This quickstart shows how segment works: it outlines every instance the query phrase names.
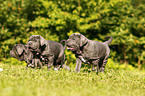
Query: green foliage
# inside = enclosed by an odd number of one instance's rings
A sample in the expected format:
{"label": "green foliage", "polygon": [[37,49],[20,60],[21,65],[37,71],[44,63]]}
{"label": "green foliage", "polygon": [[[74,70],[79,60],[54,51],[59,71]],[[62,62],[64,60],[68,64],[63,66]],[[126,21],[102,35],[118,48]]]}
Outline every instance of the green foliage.
{"label": "green foliage", "polygon": [[26,66],[28,64],[24,61],[20,61],[16,59],[11,57],[12,58],[7,59],[3,59],[3,63],[5,64],[9,64],[7,63],[11,62],[10,65],[22,65]]}
{"label": "green foliage", "polygon": [[120,70],[108,69],[105,74],[101,73],[97,74],[93,73],[87,73],[82,72],[78,73],[65,71],[66,70],[56,71],[49,71],[46,69],[41,70],[37,69],[31,69],[31,68],[26,70],[24,66],[17,66],[6,64],[2,64],[1,62],[0,67],[1,68],[3,68],[3,71],[0,71],[0,90],[1,96],[52,96],[98,96],[127,96],[144,96],[145,81],[144,72],[134,71],[128,71]]}
{"label": "green foliage", "polygon": [[108,62],[106,66],[107,68],[116,70],[117,69],[118,70],[119,69],[123,70],[121,69],[126,70],[136,70],[134,69],[136,68],[131,65],[127,65],[118,63],[119,62],[115,62],[111,59],[108,59]]}
{"label": "green foliage", "polygon": [[[136,67],[136,64],[144,66],[145,60],[145,31],[145,5],[144,0],[0,0],[0,7],[1,8],[0,15],[0,31],[1,39],[0,46],[1,46],[0,50],[1,56],[0,54],[0,59],[9,57],[9,52],[13,45],[18,43],[27,44],[28,38],[32,35],[36,34],[41,35],[47,40],[51,40],[59,42],[63,39],[67,39],[73,33],[78,32],[84,34],[88,38],[92,40],[105,41],[104,38],[106,36],[113,36],[113,41],[110,45],[111,52],[110,55],[111,59],[123,63],[127,63]],[[68,51],[66,51],[66,55],[68,63],[75,63],[75,58],[73,54]]]}
{"label": "green foliage", "polygon": [[18,0],[3,0],[2,2],[1,0],[0,6],[1,8],[0,15],[1,13],[0,18],[0,37],[1,35],[0,40],[1,41],[0,44],[1,48],[0,49],[1,54],[0,58],[5,57],[3,56],[8,57],[8,52],[9,54],[10,49],[12,46],[13,45],[17,43],[27,43],[22,41],[27,38],[30,35],[26,33],[29,32],[30,28],[30,25],[28,23],[26,10],[27,6],[23,1],[23,0],[22,1]]}

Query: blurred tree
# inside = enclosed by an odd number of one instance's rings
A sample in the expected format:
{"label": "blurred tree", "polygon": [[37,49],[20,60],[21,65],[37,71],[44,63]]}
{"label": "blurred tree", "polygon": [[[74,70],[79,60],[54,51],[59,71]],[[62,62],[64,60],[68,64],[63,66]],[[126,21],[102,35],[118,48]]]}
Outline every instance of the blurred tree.
{"label": "blurred tree", "polygon": [[[0,58],[6,57],[5,58],[9,57],[9,51],[13,45],[19,43],[26,44],[28,39],[30,35],[37,34],[41,35],[47,40],[52,40],[58,42],[63,39],[67,39],[72,33],[78,32],[84,35],[88,38],[92,40],[105,41],[104,38],[106,36],[113,36],[113,41],[110,45],[111,52],[110,57],[114,60],[116,60],[122,63],[130,64],[141,69],[145,61],[145,49],[144,51],[145,45],[145,4],[144,0],[4,0],[0,2],[0,9],[1,7],[0,16],[0,31],[1,39],[0,46],[1,46],[0,50],[1,54]],[[75,57],[68,51],[66,51],[68,62],[75,62]]]}

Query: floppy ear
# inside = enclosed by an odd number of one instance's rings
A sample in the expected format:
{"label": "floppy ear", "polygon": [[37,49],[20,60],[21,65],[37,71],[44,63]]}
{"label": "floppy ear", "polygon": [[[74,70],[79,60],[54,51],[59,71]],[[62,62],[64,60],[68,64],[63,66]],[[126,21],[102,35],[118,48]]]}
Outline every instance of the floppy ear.
{"label": "floppy ear", "polygon": [[41,46],[46,45],[47,45],[47,41],[41,36],[40,37],[40,42]]}
{"label": "floppy ear", "polygon": [[19,55],[21,55],[25,49],[24,46],[25,45],[18,45],[16,48]]}
{"label": "floppy ear", "polygon": [[88,40],[84,35],[80,34],[80,46],[82,46],[88,42]]}
{"label": "floppy ear", "polygon": [[15,57],[15,55],[13,51],[11,49],[10,51],[10,55],[11,57]]}

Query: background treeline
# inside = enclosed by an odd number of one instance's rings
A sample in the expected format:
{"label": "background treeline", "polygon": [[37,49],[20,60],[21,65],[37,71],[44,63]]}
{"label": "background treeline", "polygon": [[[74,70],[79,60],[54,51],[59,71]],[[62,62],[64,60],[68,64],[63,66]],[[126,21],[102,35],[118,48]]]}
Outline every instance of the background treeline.
{"label": "background treeline", "polygon": [[[9,52],[15,44],[21,43],[23,44],[27,44],[28,38],[32,35],[36,34],[41,35],[47,40],[51,40],[59,42],[63,39],[67,39],[72,33],[78,32],[84,35],[88,38],[92,40],[105,41],[105,36],[111,36],[114,38],[112,43],[110,45],[111,50],[110,57],[110,62],[119,62],[119,64],[126,64],[127,67],[131,65],[137,68],[142,69],[145,64],[145,5],[145,0],[0,0],[0,57],[0,61],[6,61],[10,57]],[[68,64],[72,62],[75,63],[75,56],[71,52],[67,50],[66,52],[67,58],[67,62]]]}

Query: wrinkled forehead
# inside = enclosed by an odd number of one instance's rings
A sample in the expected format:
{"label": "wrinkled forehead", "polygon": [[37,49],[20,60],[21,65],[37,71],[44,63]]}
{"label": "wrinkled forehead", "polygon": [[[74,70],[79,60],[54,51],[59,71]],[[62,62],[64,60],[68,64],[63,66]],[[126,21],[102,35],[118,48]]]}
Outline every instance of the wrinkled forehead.
{"label": "wrinkled forehead", "polygon": [[20,44],[17,44],[13,46],[13,49],[23,48],[24,45]]}
{"label": "wrinkled forehead", "polygon": [[73,34],[68,38],[72,39],[76,38],[74,39],[79,38],[80,38],[81,35],[79,33],[75,33]]}
{"label": "wrinkled forehead", "polygon": [[38,35],[32,35],[29,40],[30,41],[35,41],[40,39],[40,36]]}

